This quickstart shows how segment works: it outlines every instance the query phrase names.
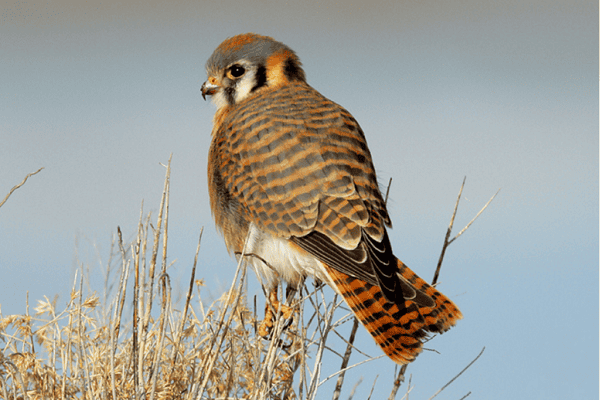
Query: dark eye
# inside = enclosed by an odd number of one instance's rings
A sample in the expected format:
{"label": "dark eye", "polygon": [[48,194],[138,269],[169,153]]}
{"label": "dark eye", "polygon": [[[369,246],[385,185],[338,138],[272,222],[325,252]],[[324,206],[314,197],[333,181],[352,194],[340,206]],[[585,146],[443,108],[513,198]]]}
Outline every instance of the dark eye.
{"label": "dark eye", "polygon": [[234,66],[230,67],[229,74],[232,78],[238,78],[242,76],[245,72],[245,68],[239,65],[232,65]]}

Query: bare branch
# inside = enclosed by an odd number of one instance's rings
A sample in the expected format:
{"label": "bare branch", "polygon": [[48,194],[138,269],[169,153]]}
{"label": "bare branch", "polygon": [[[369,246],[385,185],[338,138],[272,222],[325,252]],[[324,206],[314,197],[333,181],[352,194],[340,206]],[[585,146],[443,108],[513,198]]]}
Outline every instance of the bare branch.
{"label": "bare branch", "polygon": [[356,390],[358,386],[362,383],[363,379],[362,376],[356,383],[352,389],[352,390],[348,399],[348,400],[352,400],[354,396]]}
{"label": "bare branch", "polygon": [[462,233],[466,231],[470,226],[480,215],[488,206],[491,202],[496,196],[499,193],[500,189],[498,189],[498,190],[488,201],[485,205],[471,221],[457,234],[454,238],[450,240],[448,244],[450,244],[456,239],[460,236],[462,235]]}
{"label": "bare branch", "polygon": [[[202,396],[210,378],[211,373],[230,324],[234,314],[233,312],[230,313],[228,321],[224,324],[226,313],[231,304],[232,310],[236,310],[241,294],[241,290],[246,272],[246,263],[244,259],[246,248],[249,238],[249,234],[247,234],[242,251],[242,256],[239,258],[237,268],[225,303],[221,311],[215,334],[211,338],[208,348],[207,355],[203,360],[201,366],[198,371],[201,375],[197,377],[202,379],[199,385],[194,389],[192,399],[200,399]],[[238,277],[240,277],[239,286],[239,290],[235,290]],[[213,351],[214,346],[217,341],[219,339],[216,349]],[[220,337],[218,334],[223,329]]]}
{"label": "bare branch", "polygon": [[340,369],[344,371],[339,375],[334,392],[333,400],[338,400],[341,393],[341,387],[342,387],[345,375],[345,369],[347,367],[352,350],[355,337],[359,324],[358,319],[354,316],[353,322],[353,326],[351,331],[350,336],[344,357]]}
{"label": "bare branch", "polygon": [[368,400],[370,400],[372,396],[376,383],[378,379],[379,375],[377,375],[374,380],[371,390],[367,399]]}
{"label": "bare branch", "polygon": [[188,293],[186,299],[183,315],[181,321],[181,326],[179,331],[177,334],[176,344],[173,348],[172,355],[172,365],[176,365],[175,364],[177,360],[177,355],[180,350],[180,346],[187,318],[187,316],[193,291],[194,283],[199,251],[200,249],[204,226],[200,231],[198,243],[193,264]]}
{"label": "bare branch", "polygon": [[384,203],[386,204],[387,207],[388,197],[389,199],[389,194],[392,182],[392,177],[390,177],[388,185],[386,192]]}
{"label": "bare branch", "polygon": [[434,285],[437,283],[438,278],[445,252],[449,244],[449,237],[450,237],[460,199],[466,180],[466,175],[464,178],[456,201],[454,210],[451,219],[449,226],[447,230],[443,245],[441,254],[431,284]]}
{"label": "bare branch", "polygon": [[30,173],[24,178],[22,182],[12,188],[6,196],[0,203],[1,208],[4,204],[12,194],[13,192],[19,188],[24,185],[28,178],[40,172],[44,167],[39,168],[36,172]]}
{"label": "bare branch", "polygon": [[388,396],[388,400],[394,400],[396,396],[397,392],[401,385],[404,381],[405,377],[405,373],[408,366],[408,364],[404,364],[400,369],[396,378],[394,381],[394,385],[392,389],[392,391],[389,397]]}
{"label": "bare branch", "polygon": [[362,364],[379,359],[385,356],[385,354],[380,354],[382,355],[372,357],[364,360],[345,368],[338,371],[332,374],[319,383],[318,386],[320,386],[332,378],[346,371],[356,367]]}
{"label": "bare branch", "polygon": [[451,243],[464,233],[479,216],[488,206],[495,197],[499,193],[500,189],[495,193],[485,205],[469,223],[457,234],[454,238],[450,239],[451,234],[458,207],[466,179],[466,176],[463,180],[455,205],[455,206],[448,229],[447,230],[442,249],[432,281],[432,285],[436,284],[440,273],[441,267],[446,250]]}
{"label": "bare branch", "polygon": [[[445,385],[441,388],[431,397],[428,399],[430,400],[434,398],[442,391],[452,383],[473,364],[478,360],[483,353],[485,349],[485,347],[483,347],[480,353],[462,370]],[[464,395],[463,400],[465,396]]]}

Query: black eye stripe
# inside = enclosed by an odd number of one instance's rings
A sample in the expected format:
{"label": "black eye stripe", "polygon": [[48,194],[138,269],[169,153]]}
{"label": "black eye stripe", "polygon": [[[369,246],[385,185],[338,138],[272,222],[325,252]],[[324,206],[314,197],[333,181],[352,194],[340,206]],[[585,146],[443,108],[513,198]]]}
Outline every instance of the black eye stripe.
{"label": "black eye stripe", "polygon": [[255,78],[255,84],[251,91],[252,92],[260,88],[261,87],[266,86],[267,82],[266,69],[264,65],[260,65],[257,69],[256,71]]}

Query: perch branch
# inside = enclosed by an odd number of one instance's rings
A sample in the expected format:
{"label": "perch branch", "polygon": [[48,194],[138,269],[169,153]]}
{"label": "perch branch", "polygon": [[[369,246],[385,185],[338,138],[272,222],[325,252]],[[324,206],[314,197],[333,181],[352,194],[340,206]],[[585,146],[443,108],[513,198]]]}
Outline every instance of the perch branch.
{"label": "perch branch", "polygon": [[24,178],[22,182],[12,188],[6,196],[0,203],[1,208],[4,204],[12,194],[13,192],[19,188],[24,185],[28,178],[40,172],[44,167],[39,168],[36,172],[30,173]]}
{"label": "perch branch", "polygon": [[[447,387],[454,381],[462,374],[472,365],[478,360],[483,353],[485,349],[485,347],[483,347],[480,353],[462,370],[445,385],[436,392],[433,396],[428,399],[431,400]],[[466,397],[465,395],[463,398]]]}
{"label": "perch branch", "polygon": [[437,265],[434,276],[432,281],[432,285],[436,284],[440,273],[441,267],[446,250],[451,243],[464,233],[479,216],[487,207],[496,196],[499,193],[500,189],[495,193],[485,205],[478,213],[457,235],[451,239],[450,238],[459,203],[465,183],[466,177],[463,180],[455,205],[454,209],[449,226],[447,230],[442,249]]}

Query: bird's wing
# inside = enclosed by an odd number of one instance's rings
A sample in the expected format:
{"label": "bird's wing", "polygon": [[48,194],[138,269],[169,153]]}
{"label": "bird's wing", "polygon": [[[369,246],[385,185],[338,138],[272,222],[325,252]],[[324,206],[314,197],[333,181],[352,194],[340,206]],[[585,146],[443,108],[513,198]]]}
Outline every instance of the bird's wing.
{"label": "bird's wing", "polygon": [[282,87],[265,93],[239,105],[223,122],[217,135],[228,139],[222,142],[218,153],[221,157],[221,177],[229,193],[241,203],[254,224],[275,236],[289,239],[306,251],[341,272],[380,287],[388,300],[396,302],[418,298],[415,289],[397,276],[395,261],[386,231],[390,221],[385,204],[377,184],[377,178],[363,132],[353,117],[343,108],[327,99],[304,83]]}

